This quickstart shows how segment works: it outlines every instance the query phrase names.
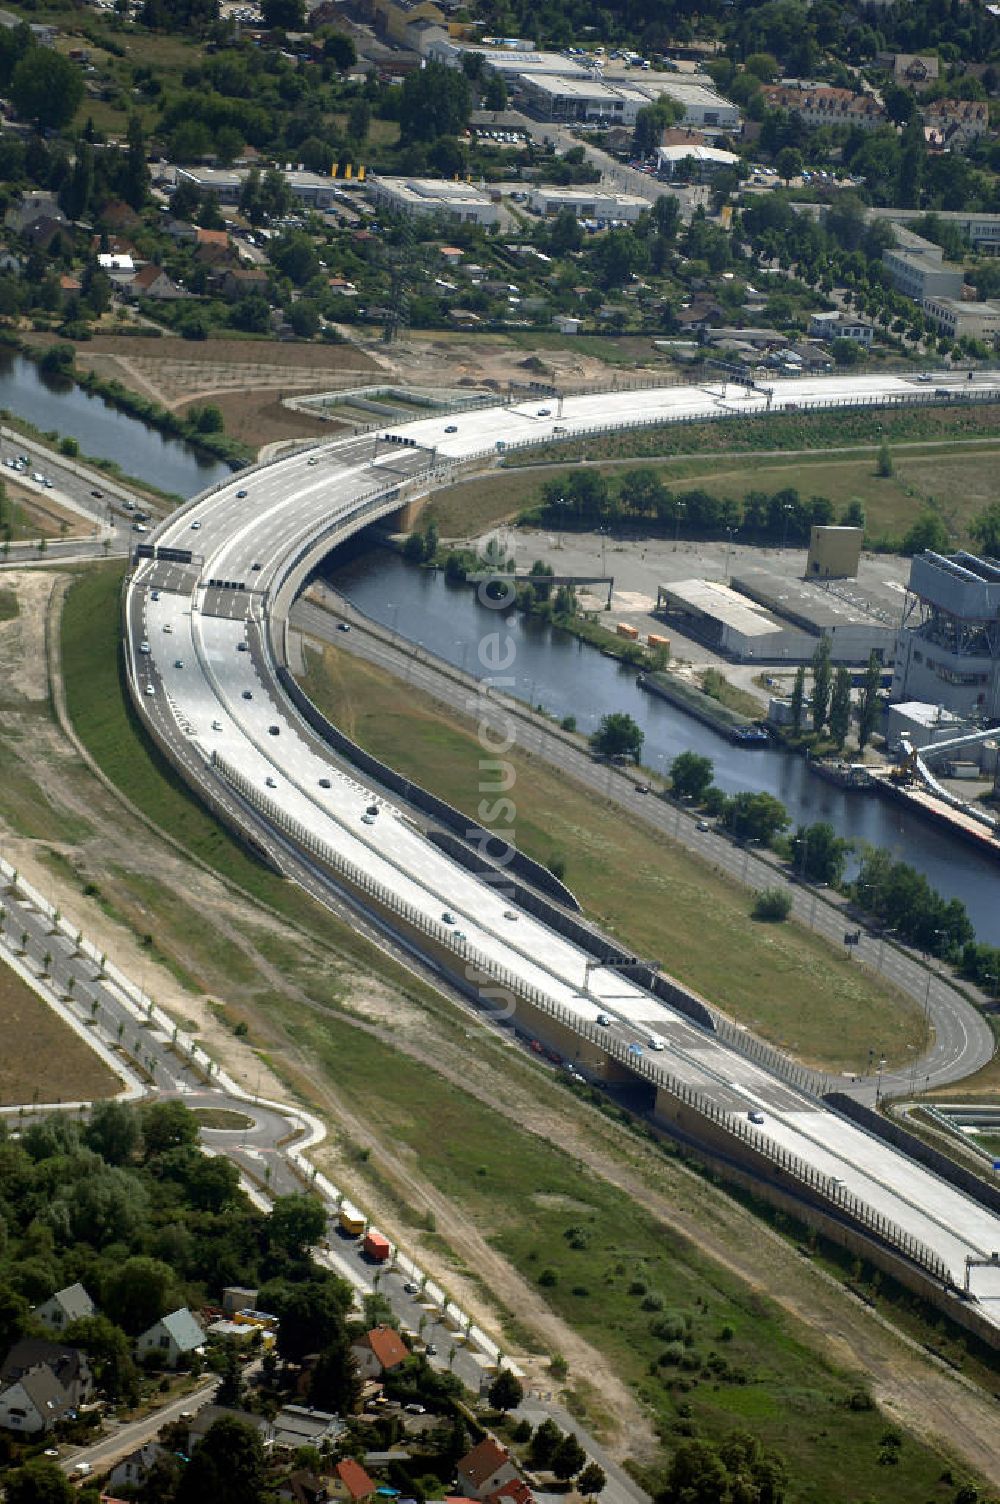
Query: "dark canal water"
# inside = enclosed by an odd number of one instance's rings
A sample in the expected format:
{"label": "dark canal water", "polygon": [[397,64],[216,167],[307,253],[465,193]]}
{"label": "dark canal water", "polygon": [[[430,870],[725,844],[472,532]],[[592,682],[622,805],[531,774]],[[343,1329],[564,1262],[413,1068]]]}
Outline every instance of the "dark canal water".
{"label": "dark canal water", "polygon": [[126,474],[187,498],[231,473],[227,464],[201,455],[184,441],[168,438],[138,420],[116,410],[101,399],[59,379],[47,378],[31,360],[0,348],[0,407],[34,424],[38,429],[76,438],[84,455],[116,461]]}
{"label": "dark canal water", "polygon": [[[749,789],[771,793],[783,801],[794,822],[829,821],[843,838],[884,848],[924,873],[936,890],[964,901],[980,940],[1000,944],[1000,866],[879,796],[845,793],[809,772],[804,759],[773,748],[744,751],[681,711],[637,688],[634,673],[581,642],[531,618],[512,611],[503,615],[503,630],[513,639],[516,694],[558,716],[575,715],[580,731],[591,732],[605,713],[626,710],[646,733],[642,760],[657,771],[666,771],[674,756],[687,748],[712,758],[716,783],[728,793]],[[496,630],[498,613],[478,604],[473,590],[448,584],[442,573],[416,569],[386,550],[372,549],[345,556],[329,574],[330,582],[367,615],[480,678],[485,672],[477,651],[484,636]]]}

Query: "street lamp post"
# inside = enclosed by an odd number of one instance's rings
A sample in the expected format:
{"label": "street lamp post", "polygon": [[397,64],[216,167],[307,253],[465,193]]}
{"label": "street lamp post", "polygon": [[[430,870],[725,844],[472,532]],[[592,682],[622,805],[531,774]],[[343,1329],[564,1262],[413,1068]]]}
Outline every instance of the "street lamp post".
{"label": "street lamp post", "polygon": [[680,522],[684,512],[684,508],[681,502],[675,502],[675,535],[673,549],[676,552],[678,548]]}

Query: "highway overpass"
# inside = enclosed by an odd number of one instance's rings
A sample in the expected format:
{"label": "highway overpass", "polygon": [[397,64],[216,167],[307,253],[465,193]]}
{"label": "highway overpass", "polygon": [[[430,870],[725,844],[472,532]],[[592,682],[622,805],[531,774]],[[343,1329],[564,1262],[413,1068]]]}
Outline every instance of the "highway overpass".
{"label": "highway overpass", "polygon": [[[403,811],[344,767],[283,693],[277,672],[289,606],[313,567],[336,544],[448,478],[454,467],[495,456],[498,448],[605,429],[718,414],[720,402],[731,415],[787,408],[922,403],[951,388],[964,398],[971,384],[890,376],[780,382],[772,396],[731,386],[675,387],[521,404],[420,421],[374,435],[333,442],[233,477],[181,509],[150,538],[129,579],[126,602],[126,653],[130,692],[152,735],[215,812],[246,833],[256,850],[323,900],[334,893],[405,940],[502,1018],[550,1040],[588,1076],[631,1078],[646,1087],[652,1112],[723,1157],[746,1161],[784,1186],[789,1195],[859,1229],[872,1246],[897,1253],[922,1287],[963,1289],[968,1260],[988,1259],[1000,1246],[1000,1216],[996,1207],[975,1199],[792,1084],[795,1073],[767,1068],[740,1044],[737,1030],[705,1028],[613,969],[593,965],[593,954],[548,922],[432,844]],[[972,1323],[989,1336],[1000,1335],[1000,1267],[976,1263],[971,1269]],[[1000,396],[1000,383],[991,378],[974,383],[980,400]]]}

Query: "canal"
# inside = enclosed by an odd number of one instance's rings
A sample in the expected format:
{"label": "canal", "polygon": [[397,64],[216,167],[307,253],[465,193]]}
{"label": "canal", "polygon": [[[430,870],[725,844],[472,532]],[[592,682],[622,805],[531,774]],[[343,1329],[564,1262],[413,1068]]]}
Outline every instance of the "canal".
{"label": "canal", "polygon": [[[663,774],[679,751],[692,750],[712,758],[716,783],[729,794],[749,789],[771,793],[783,801],[794,823],[830,822],[845,839],[881,847],[921,871],[941,894],[963,900],[980,940],[1000,945],[1000,866],[906,811],[872,794],[846,793],[809,772],[805,759],[774,748],[742,750],[674,707],[641,691],[635,683],[636,673],[568,635],[530,617],[504,612],[503,628],[515,645],[512,692],[557,717],[575,715],[579,731],[590,733],[606,713],[623,710],[632,716],[645,732],[643,762]],[[496,630],[498,613],[478,604],[473,589],[447,583],[442,572],[417,569],[386,549],[342,550],[339,563],[328,571],[329,582],[365,614],[440,657],[480,678],[485,673],[477,652],[485,635]]]}
{"label": "canal", "polygon": [[77,440],[84,455],[116,462],[127,475],[187,499],[231,473],[229,465],[201,453],[181,440],[170,438],[63,379],[45,375],[32,360],[0,348],[0,407],[30,422],[42,432],[54,431]]}

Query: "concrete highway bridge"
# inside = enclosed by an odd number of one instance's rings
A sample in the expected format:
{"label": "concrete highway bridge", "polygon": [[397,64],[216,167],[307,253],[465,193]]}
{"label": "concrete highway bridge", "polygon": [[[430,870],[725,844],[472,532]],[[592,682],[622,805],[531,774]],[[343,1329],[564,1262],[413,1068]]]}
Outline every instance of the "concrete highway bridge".
{"label": "concrete highway bridge", "polygon": [[[847,1101],[840,1112],[812,1092],[807,1075],[668,979],[593,963],[611,955],[565,904],[526,881],[512,886],[476,852],[441,849],[377,783],[364,780],[342,759],[292,684],[286,666],[288,609],[316,566],[339,542],[389,517],[469,466],[494,462],[498,451],[600,431],[719,416],[744,416],[765,411],[760,393],[740,387],[727,396],[715,384],[562,399],[560,416],[536,402],[421,420],[372,436],[336,441],[236,475],[181,508],[138,549],[126,590],[126,669],[133,700],[152,738],[212,810],[264,860],[328,904],[349,905],[363,925],[390,933],[474,1001],[492,1021],[540,1042],[589,1080],[629,1083],[653,1119],[845,1244],[884,1266],[994,1344],[1000,1335],[1000,1198],[991,1187],[959,1186],[955,1175],[887,1143],[875,1115]],[[915,405],[936,400],[998,400],[1000,375],[967,383],[936,375],[928,382],[900,375],[777,382],[769,409]]]}

